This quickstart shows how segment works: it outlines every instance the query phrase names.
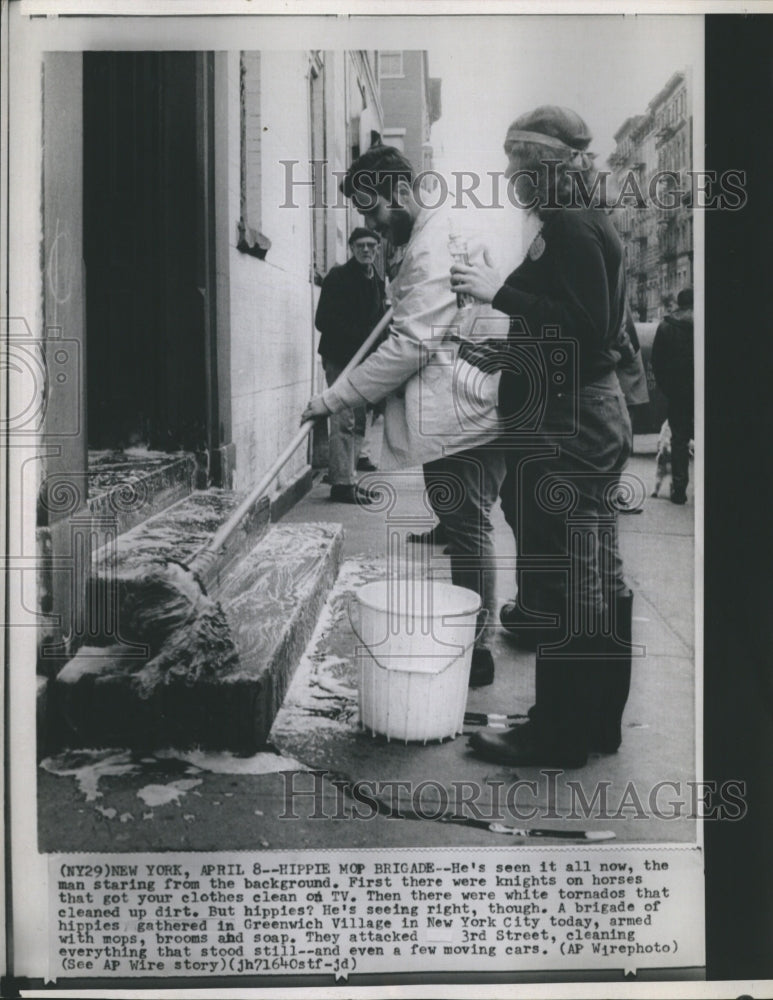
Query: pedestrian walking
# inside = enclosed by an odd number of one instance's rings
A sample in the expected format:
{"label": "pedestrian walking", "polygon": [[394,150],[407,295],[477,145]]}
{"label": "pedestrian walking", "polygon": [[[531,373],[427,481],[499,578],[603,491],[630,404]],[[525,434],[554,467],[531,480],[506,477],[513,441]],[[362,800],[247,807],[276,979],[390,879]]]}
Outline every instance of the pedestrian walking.
{"label": "pedestrian walking", "polygon": [[652,349],[652,365],[657,385],[666,398],[668,406],[668,420],[671,431],[671,458],[672,480],[670,499],[675,504],[686,504],[686,491],[689,479],[689,444],[694,435],[694,344],[693,321],[693,289],[688,287],[679,292],[677,298],[677,310],[664,318],[657,328]]}
{"label": "pedestrian walking", "polygon": [[[633,430],[636,425],[635,412],[648,406],[649,394],[645,370],[638,335],[630,306],[626,302],[625,317],[614,348],[616,359],[616,372],[626,403]],[[632,491],[628,497],[619,497],[618,510],[619,514],[643,514],[643,493],[639,496]],[[634,453],[632,442],[631,455]]]}
{"label": "pedestrian walking", "polygon": [[[314,323],[321,334],[318,351],[321,357],[328,387],[333,384],[385,312],[385,286],[374,265],[379,241],[367,228],[359,227],[352,231],[348,243],[353,254],[345,264],[334,266],[323,280]],[[366,504],[372,502],[372,495],[357,486],[357,471],[369,471],[376,467],[369,460],[360,462],[367,428],[367,408],[361,399],[356,404],[332,414],[329,423],[329,458],[328,477],[331,485],[330,499],[337,502]]]}
{"label": "pedestrian walking", "polygon": [[[502,283],[496,271],[484,262],[452,266],[452,286],[512,317],[510,335],[501,357],[500,408],[507,437],[507,475],[502,490],[503,511],[516,537],[518,556],[518,611],[526,627],[537,622],[536,697],[526,722],[505,731],[484,730],[469,741],[474,752],[503,764],[579,767],[586,763],[589,751],[615,752],[621,743],[621,720],[630,687],[632,594],[625,582],[618,547],[614,497],[631,445],[631,424],[615,370],[615,345],[624,320],[625,288],[623,252],[617,233],[603,207],[577,205],[578,183],[592,191],[593,171],[589,129],[577,114],[559,106],[543,106],[516,119],[504,139],[513,200],[535,214],[540,227],[521,265]],[[534,389],[526,376],[528,352],[542,351],[545,377],[537,388],[539,420],[527,443],[519,444],[519,420]],[[573,372],[556,366],[561,355],[576,359]]]}
{"label": "pedestrian walking", "polygon": [[480,311],[477,306],[461,307],[449,286],[449,221],[445,213],[422,207],[412,164],[394,147],[375,145],[350,166],[341,188],[364,216],[368,228],[403,249],[402,258],[389,286],[394,314],[389,334],[379,347],[354,370],[307,404],[303,420],[386,399],[381,467],[385,470],[425,466],[425,477],[431,485],[428,495],[436,513],[441,510],[450,550],[452,583],[473,590],[481,596],[482,609],[473,650],[470,685],[491,684],[495,672],[485,624],[496,612],[494,558],[490,509],[496,500],[505,469],[502,450],[491,444],[499,434],[497,399],[498,375],[486,375],[458,357],[457,345]]}

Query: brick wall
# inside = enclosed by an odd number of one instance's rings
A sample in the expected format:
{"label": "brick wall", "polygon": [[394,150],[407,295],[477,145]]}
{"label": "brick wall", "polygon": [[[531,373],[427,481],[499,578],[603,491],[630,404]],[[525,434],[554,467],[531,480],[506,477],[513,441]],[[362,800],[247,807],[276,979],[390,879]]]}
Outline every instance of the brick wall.
{"label": "brick wall", "polygon": [[418,172],[422,169],[422,149],[425,138],[426,103],[424,99],[422,55],[421,51],[403,51],[403,78],[382,78],[380,84],[385,130],[391,127],[405,128],[404,145],[404,153]]}

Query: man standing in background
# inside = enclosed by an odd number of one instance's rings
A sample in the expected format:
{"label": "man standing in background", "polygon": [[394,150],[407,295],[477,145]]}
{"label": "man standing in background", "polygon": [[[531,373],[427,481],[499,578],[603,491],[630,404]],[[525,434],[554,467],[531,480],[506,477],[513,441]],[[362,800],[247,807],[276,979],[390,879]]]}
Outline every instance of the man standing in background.
{"label": "man standing in background", "polygon": [[[333,384],[385,312],[385,286],[374,265],[379,240],[367,229],[360,227],[353,230],[349,239],[352,256],[345,264],[333,267],[323,281],[314,324],[321,334],[318,350],[322,360],[328,386]],[[365,405],[341,410],[329,417],[329,463],[330,499],[336,502],[366,504],[372,502],[370,494],[357,486],[357,468],[366,430],[367,414]],[[369,461],[366,470],[375,468]]]}
{"label": "man standing in background", "polygon": [[689,470],[689,443],[694,435],[694,355],[693,332],[693,288],[685,288],[678,293],[676,311],[666,316],[657,328],[652,349],[652,365],[657,385],[668,401],[668,419],[671,431],[672,484],[670,498],[673,503],[685,504]]}

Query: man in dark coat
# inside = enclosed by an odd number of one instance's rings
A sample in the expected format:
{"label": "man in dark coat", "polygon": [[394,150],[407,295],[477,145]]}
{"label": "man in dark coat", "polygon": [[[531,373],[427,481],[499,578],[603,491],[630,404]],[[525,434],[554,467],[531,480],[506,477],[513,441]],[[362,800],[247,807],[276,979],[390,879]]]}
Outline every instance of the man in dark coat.
{"label": "man in dark coat", "polygon": [[652,365],[657,385],[668,401],[668,419],[671,431],[672,484],[670,498],[672,502],[683,505],[686,501],[686,489],[688,482],[689,458],[689,443],[694,435],[694,357],[693,334],[693,288],[686,288],[679,292],[677,299],[677,310],[664,318],[657,328],[652,350]]}
{"label": "man in dark coat", "polygon": [[[363,227],[353,229],[349,242],[353,256],[344,264],[333,267],[324,280],[314,322],[321,335],[318,350],[322,360],[328,386],[335,381],[385,312],[385,283],[373,266],[379,242],[374,234]],[[366,430],[367,416],[365,406],[340,411],[329,417],[329,476],[332,501],[348,503],[371,503],[370,494],[356,486],[356,469]]]}

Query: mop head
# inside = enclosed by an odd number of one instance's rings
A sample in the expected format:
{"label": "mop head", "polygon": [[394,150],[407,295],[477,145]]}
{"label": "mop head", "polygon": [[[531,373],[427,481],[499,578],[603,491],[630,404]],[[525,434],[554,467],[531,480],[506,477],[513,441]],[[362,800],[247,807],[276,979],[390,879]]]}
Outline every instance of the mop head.
{"label": "mop head", "polygon": [[[227,619],[221,605],[208,596],[195,576],[183,565],[170,561],[136,569],[107,581],[98,579],[90,581],[90,606],[99,608],[101,602],[114,612],[114,616],[104,614],[91,633],[96,635],[94,644],[82,647],[59,674],[57,681],[76,684],[88,675],[94,683],[108,679],[114,684],[120,674],[140,698],[151,698],[157,686],[175,683],[191,684],[216,678],[234,670],[238,662],[238,655]],[[115,621],[115,628],[105,628],[110,621]]]}

